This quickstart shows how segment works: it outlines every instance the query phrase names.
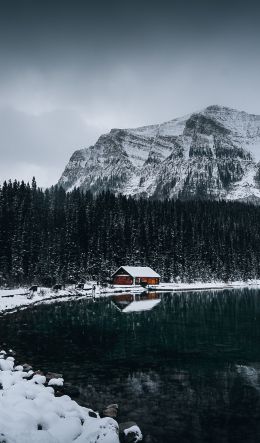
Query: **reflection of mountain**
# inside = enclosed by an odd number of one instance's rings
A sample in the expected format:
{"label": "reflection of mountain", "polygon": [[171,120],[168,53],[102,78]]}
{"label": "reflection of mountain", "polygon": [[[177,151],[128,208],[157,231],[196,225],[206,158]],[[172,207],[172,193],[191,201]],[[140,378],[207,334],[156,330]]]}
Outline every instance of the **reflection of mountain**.
{"label": "reflection of mountain", "polygon": [[[194,362],[188,365],[177,365],[170,368],[163,368],[159,371],[135,372],[128,379],[124,393],[132,404],[137,403],[145,397],[145,410],[143,414],[145,424],[143,428],[144,432],[155,434],[157,438],[153,441],[157,443],[245,443],[258,443],[260,439],[260,429],[259,425],[260,413],[260,396],[257,390],[244,382],[243,378],[238,374],[235,367],[231,366],[222,368],[204,366]],[[156,427],[151,422],[154,412],[156,416]],[[132,419],[139,419],[136,414]]]}
{"label": "reflection of mountain", "polygon": [[118,296],[113,297],[113,301],[118,308],[124,313],[147,311],[152,309],[162,301],[158,293],[154,292],[146,292],[142,294],[121,294]]}
{"label": "reflection of mountain", "polygon": [[166,361],[159,370],[148,369],[144,370],[133,370],[127,374],[116,372],[109,385],[104,380],[92,379],[88,381],[88,387],[91,382],[92,390],[86,389],[85,394],[88,401],[93,404],[100,402],[101,407],[100,391],[102,394],[102,401],[108,403],[116,394],[116,399],[120,406],[120,416],[123,421],[130,419],[137,422],[141,427],[148,442],[157,443],[259,443],[260,439],[260,397],[258,392],[239,374],[234,366],[201,365],[200,361],[185,363],[176,362],[171,365]]}
{"label": "reflection of mountain", "polygon": [[260,362],[256,362],[258,363],[252,363],[249,365],[238,365],[237,364],[236,369],[238,373],[245,381],[259,392],[260,392]]}

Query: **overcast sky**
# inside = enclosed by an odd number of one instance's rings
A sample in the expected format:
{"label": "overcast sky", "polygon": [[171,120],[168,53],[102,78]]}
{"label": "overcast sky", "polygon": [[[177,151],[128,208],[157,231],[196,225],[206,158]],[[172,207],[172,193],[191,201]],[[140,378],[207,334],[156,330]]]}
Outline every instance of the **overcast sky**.
{"label": "overcast sky", "polygon": [[150,1],[134,0],[123,1],[35,0],[1,0],[0,7],[0,181],[11,178],[30,180],[34,174],[39,185],[44,187],[56,183],[74,149],[94,144],[98,136],[114,127],[132,127],[164,121],[201,109],[211,104],[222,104],[260,115],[260,8],[257,1],[223,0]]}

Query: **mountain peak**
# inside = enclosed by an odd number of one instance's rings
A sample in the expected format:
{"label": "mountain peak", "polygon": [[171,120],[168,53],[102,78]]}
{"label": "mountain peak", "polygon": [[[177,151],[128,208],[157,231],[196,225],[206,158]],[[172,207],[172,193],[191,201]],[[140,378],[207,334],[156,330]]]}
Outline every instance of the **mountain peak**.
{"label": "mountain peak", "polygon": [[260,117],[220,105],[210,105],[201,111],[163,123],[128,129],[113,129],[107,134],[101,136],[95,145],[78,151],[73,155],[64,172],[59,182],[66,190],[70,190],[77,186],[84,190],[90,190],[95,193],[108,189],[114,192],[129,195],[163,198],[175,197],[186,198],[212,198],[241,199],[260,198],[260,172],[256,163],[252,158],[259,158],[260,146]]}
{"label": "mountain peak", "polygon": [[237,116],[241,116],[242,118],[247,119],[259,120],[260,116],[258,115],[252,114],[247,112],[243,110],[238,110],[230,107],[218,105],[210,105],[200,112],[204,113],[214,115],[216,116],[220,114],[227,115],[233,115],[235,119]]}
{"label": "mountain peak", "polygon": [[204,111],[209,112],[214,112],[227,111],[227,112],[231,111],[240,112],[230,107],[225,106],[217,104],[213,104],[215,105],[210,105],[205,108]]}

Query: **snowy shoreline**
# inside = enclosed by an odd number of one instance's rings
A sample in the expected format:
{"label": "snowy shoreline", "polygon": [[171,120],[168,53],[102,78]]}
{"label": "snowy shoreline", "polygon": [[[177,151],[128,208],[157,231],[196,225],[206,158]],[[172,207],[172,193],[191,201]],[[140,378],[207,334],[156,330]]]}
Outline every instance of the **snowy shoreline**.
{"label": "snowy shoreline", "polygon": [[48,304],[63,301],[67,301],[79,299],[89,299],[95,297],[96,299],[108,296],[115,296],[124,293],[132,293],[139,294],[145,291],[155,291],[160,293],[167,292],[202,291],[212,290],[239,289],[250,287],[255,289],[260,288],[260,280],[249,280],[251,281],[219,282],[205,282],[183,283],[164,283],[146,288],[139,286],[126,286],[112,285],[104,288],[95,284],[95,292],[93,295],[92,287],[95,282],[91,282],[91,284],[87,284],[81,290],[70,287],[56,292],[48,288],[39,288],[37,292],[31,298],[29,295],[29,290],[25,287],[13,289],[0,289],[0,315],[16,312],[18,310],[23,309],[40,304]]}
{"label": "snowy shoreline", "polygon": [[[44,375],[40,371],[34,372],[28,364],[16,365],[12,350],[0,350],[0,441],[8,443],[70,443],[74,442],[83,443],[119,443],[120,428],[116,420],[108,415],[102,418],[99,414],[91,409],[81,406],[67,395],[60,395],[58,391],[63,384],[63,380],[58,373],[58,378],[53,378],[55,374]],[[142,440],[142,435],[138,426],[127,426],[122,431],[124,435],[130,434],[136,438],[132,441],[138,442]]]}

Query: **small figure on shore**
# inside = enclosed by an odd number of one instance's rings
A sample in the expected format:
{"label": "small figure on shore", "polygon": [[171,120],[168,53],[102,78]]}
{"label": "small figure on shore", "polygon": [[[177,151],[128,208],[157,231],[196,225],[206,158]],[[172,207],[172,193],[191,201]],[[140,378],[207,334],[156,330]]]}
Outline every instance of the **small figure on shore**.
{"label": "small figure on shore", "polygon": [[29,293],[27,297],[29,299],[33,298],[33,297],[36,293],[37,295],[38,287],[37,285],[34,285],[29,288]]}
{"label": "small figure on shore", "polygon": [[93,284],[92,289],[92,297],[95,298],[96,287],[95,284]]}

